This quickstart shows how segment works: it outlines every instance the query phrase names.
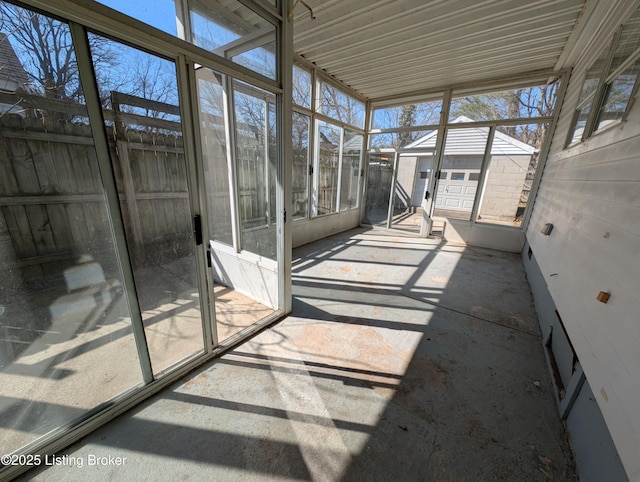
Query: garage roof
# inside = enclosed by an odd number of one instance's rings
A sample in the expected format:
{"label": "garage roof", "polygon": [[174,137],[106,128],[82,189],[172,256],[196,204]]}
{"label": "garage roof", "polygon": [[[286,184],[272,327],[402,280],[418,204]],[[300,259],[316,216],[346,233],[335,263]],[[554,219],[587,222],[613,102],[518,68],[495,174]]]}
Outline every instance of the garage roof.
{"label": "garage roof", "polygon": [[[467,128],[452,129],[447,132],[445,152],[445,155],[480,155],[484,154],[486,148],[489,132],[489,127],[465,127]],[[491,146],[491,155],[532,155],[537,149],[515,138],[496,130]],[[425,148],[430,151],[434,151],[436,146],[438,131],[433,131],[405,147],[415,149]],[[452,123],[472,123],[474,120],[464,116],[461,116],[452,121]]]}
{"label": "garage roof", "polygon": [[620,0],[600,1],[590,0],[325,0],[297,0],[294,12],[294,51],[366,97],[374,100],[446,86],[520,74],[532,71],[571,67],[578,54],[584,50],[609,11],[637,2]]}

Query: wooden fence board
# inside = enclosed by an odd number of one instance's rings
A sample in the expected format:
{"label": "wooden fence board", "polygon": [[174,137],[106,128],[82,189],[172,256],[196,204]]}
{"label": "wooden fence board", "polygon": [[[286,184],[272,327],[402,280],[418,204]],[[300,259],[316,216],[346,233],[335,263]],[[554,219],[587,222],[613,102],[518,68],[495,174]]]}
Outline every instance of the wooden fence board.
{"label": "wooden fence board", "polygon": [[8,206],[3,208],[3,212],[8,229],[13,242],[14,249],[18,258],[22,258],[37,255],[35,244],[27,218],[24,206]]}
{"label": "wooden fence board", "polygon": [[48,143],[38,142],[29,142],[29,145],[35,168],[40,184],[41,192],[47,193],[60,192],[60,187],[57,183],[59,177],[55,169],[54,163],[52,162],[50,149],[48,147]]}
{"label": "wooden fence board", "polygon": [[19,188],[12,165],[8,138],[0,135],[0,196],[10,196],[19,194]]}
{"label": "wooden fence board", "polygon": [[66,212],[65,206],[60,204],[51,204],[46,206],[46,213],[47,213],[55,246],[56,252],[72,251],[75,248],[71,234]]}
{"label": "wooden fence board", "polygon": [[69,135],[58,134],[49,132],[37,132],[3,128],[4,129],[0,129],[0,135],[4,137],[27,140],[32,140],[48,142],[53,142],[67,144],[94,145],[93,139],[91,138],[80,137]]}
{"label": "wooden fence board", "polygon": [[71,203],[66,205],[67,217],[70,234],[72,238],[74,246],[80,247],[87,242],[89,236],[88,235],[87,223],[85,218],[84,203]]}
{"label": "wooden fence board", "polygon": [[9,142],[11,156],[13,160],[13,168],[20,192],[28,194],[35,194],[41,191],[41,189],[33,161],[28,146],[27,142],[21,139],[10,139]]}
{"label": "wooden fence board", "polygon": [[135,96],[119,92],[112,92],[112,100],[116,103],[122,105],[128,105],[152,110],[162,112],[166,112],[175,115],[180,115],[180,110],[179,106],[174,105]]}
{"label": "wooden fence board", "polygon": [[32,235],[35,242],[36,250],[38,255],[45,255],[54,253],[56,248],[50,223],[46,209],[46,207],[41,205],[31,205],[25,206],[26,216],[31,228]]}
{"label": "wooden fence board", "polygon": [[[0,117],[0,133],[4,136],[0,141],[0,204],[16,255],[26,278],[59,272],[74,256],[96,252],[111,253],[113,249],[101,178],[90,128],[85,122],[56,121],[10,114]],[[181,253],[192,253],[193,246],[187,170],[180,121],[147,117],[134,113],[104,111],[105,119],[113,119],[113,128],[107,120],[110,153],[128,244],[139,262],[152,261],[144,257],[145,246],[157,260]],[[241,218],[251,224],[264,224],[267,207],[264,152],[261,147],[250,145],[239,150],[239,181]],[[226,160],[222,146],[225,137],[217,137],[208,150],[217,155],[211,166],[212,192],[207,194],[213,209],[214,228],[230,229],[230,204]],[[179,107],[115,93],[116,107],[127,105],[180,117]],[[85,107],[31,96],[20,105],[60,112],[75,116],[87,114]]]}

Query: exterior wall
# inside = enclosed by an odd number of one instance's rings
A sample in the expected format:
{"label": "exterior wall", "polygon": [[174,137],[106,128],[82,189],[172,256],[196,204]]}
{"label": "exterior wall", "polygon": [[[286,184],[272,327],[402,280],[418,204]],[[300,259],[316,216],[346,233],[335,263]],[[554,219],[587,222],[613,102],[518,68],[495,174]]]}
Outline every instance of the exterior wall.
{"label": "exterior wall", "polygon": [[[640,102],[636,101],[627,122],[612,127],[571,148],[564,147],[586,69],[600,52],[594,51],[585,56],[574,69],[551,148],[527,233],[527,237],[542,276],[539,281],[550,294],[564,323],[567,332],[629,478],[640,481],[640,316],[640,300],[637,281],[640,270]],[[612,294],[607,305],[597,301],[596,297],[601,290]],[[544,223],[553,223],[554,227],[549,237],[540,233]],[[593,45],[607,46],[605,41]]]}
{"label": "exterior wall", "polygon": [[481,218],[494,220],[513,221],[522,195],[522,190],[530,161],[532,156],[499,156],[493,155],[487,175],[480,212]]}
{"label": "exterior wall", "polygon": [[544,275],[540,272],[536,258],[526,244],[523,253],[523,262],[534,299],[545,347],[545,354],[552,372],[553,384],[561,416],[565,421],[571,440],[581,482],[618,481],[627,481],[625,471],[593,393],[580,364],[575,359],[575,353],[558,316],[553,299],[547,288]]}

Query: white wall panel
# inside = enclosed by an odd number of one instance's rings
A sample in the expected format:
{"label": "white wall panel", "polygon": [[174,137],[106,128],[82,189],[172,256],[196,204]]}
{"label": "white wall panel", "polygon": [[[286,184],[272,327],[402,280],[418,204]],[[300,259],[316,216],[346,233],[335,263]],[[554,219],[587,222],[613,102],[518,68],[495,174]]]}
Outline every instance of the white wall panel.
{"label": "white wall panel", "polygon": [[360,216],[360,209],[355,209],[349,211],[323,216],[309,220],[299,220],[293,221],[292,228],[292,243],[294,248],[321,239],[359,226]]}
{"label": "white wall panel", "polygon": [[[591,58],[584,57],[581,64],[574,70],[535,204],[527,237],[553,300],[561,316],[628,475],[631,480],[640,480],[640,288],[637,280],[640,274],[640,102],[636,102],[627,121],[568,149],[564,147],[586,67],[599,52],[594,52]],[[611,292],[611,298],[606,305],[596,300],[599,291]],[[544,223],[553,223],[554,228],[550,236],[543,236],[540,231]]]}

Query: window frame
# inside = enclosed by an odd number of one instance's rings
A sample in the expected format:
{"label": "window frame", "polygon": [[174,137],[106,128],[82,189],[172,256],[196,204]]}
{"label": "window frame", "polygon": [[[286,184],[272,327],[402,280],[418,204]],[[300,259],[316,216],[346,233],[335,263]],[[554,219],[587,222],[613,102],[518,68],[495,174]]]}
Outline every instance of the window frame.
{"label": "window frame", "polygon": [[[632,65],[640,58],[640,49],[637,49],[612,70],[614,57],[621,40],[624,27],[627,25],[628,18],[623,24],[619,26],[608,45],[606,50],[607,54],[597,85],[593,93],[587,96],[574,107],[570,128],[565,141],[565,149],[580,144],[593,136],[617,126],[626,121],[638,91],[640,79],[640,72],[636,73],[635,81],[623,112],[620,118],[604,126],[598,128],[599,118],[611,85],[625,69]],[[590,99],[591,103],[583,132],[579,139],[573,140],[581,109],[588,105]],[[581,93],[589,77],[589,72],[600,59],[600,55],[586,68],[581,87]]]}

